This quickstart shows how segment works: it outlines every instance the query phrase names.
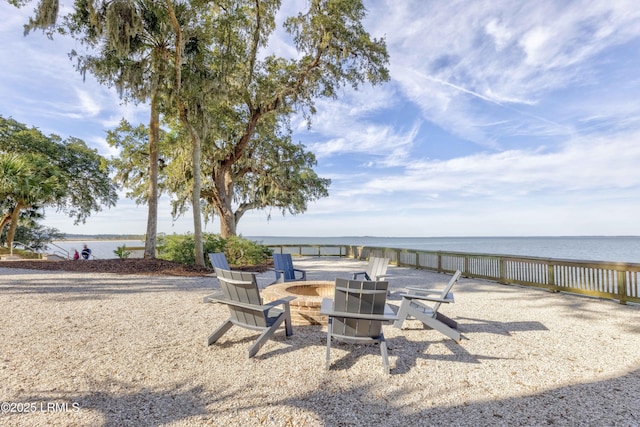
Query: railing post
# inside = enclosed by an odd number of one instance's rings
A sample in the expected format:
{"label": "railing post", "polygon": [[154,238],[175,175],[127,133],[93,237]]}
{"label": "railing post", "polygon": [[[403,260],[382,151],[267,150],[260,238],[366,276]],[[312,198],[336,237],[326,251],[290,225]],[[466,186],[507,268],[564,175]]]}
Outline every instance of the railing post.
{"label": "railing post", "polygon": [[617,291],[620,298],[620,304],[626,304],[627,300],[627,288],[626,271],[622,270],[617,270]]}
{"label": "railing post", "polygon": [[558,291],[557,290],[555,282],[555,275],[554,270],[555,272],[554,266],[552,263],[548,263],[547,265],[548,279],[548,284],[554,287],[554,291]]}

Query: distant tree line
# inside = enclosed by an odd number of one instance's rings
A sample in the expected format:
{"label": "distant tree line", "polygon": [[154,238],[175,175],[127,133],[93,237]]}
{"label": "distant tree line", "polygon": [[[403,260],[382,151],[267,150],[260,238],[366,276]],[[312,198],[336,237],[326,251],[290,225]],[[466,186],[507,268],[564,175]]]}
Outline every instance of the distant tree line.
{"label": "distant tree line", "polygon": [[90,239],[101,240],[144,240],[145,236],[141,234],[82,234],[66,233],[62,233],[61,238],[69,240],[86,240]]}

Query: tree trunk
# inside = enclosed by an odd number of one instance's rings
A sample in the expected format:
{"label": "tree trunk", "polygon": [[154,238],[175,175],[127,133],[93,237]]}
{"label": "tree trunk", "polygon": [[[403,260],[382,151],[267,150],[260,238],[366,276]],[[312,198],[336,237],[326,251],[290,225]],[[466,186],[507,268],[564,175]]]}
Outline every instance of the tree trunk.
{"label": "tree trunk", "polygon": [[236,224],[235,215],[230,210],[225,209],[224,213],[220,214],[220,219],[221,223],[220,228],[221,234],[220,232],[222,238],[227,238],[236,235]]}
{"label": "tree trunk", "polygon": [[234,179],[229,164],[225,164],[213,171],[212,178],[215,187],[215,191],[211,199],[220,218],[220,232],[222,239],[237,235],[236,218],[232,208],[233,191]]}
{"label": "tree trunk", "polygon": [[192,152],[193,174],[192,202],[194,225],[195,260],[197,265],[205,267],[202,228],[202,219],[200,203],[201,195],[201,143],[199,137],[192,131]]}
{"label": "tree trunk", "polygon": [[7,246],[12,254],[12,248],[15,235],[18,223],[20,212],[24,204],[20,199],[16,205],[13,210],[11,214],[10,225],[7,235]]}
{"label": "tree trunk", "polygon": [[149,179],[148,212],[146,236],[144,258],[148,258],[152,259],[156,258],[157,229],[158,207],[158,172],[159,150],[159,115],[157,95],[155,92],[151,98],[151,106],[149,130]]}
{"label": "tree trunk", "polygon": [[166,0],[167,6],[172,24],[176,35],[175,42],[174,68],[175,74],[175,93],[176,101],[181,121],[190,134],[192,142],[192,156],[194,181],[192,191],[192,202],[194,225],[195,261],[197,265],[205,266],[203,248],[202,225],[202,221],[200,205],[201,189],[201,142],[199,137],[189,122],[186,109],[181,98],[181,83],[182,79],[181,75],[182,57],[182,30],[174,9],[172,0]]}
{"label": "tree trunk", "polygon": [[0,221],[0,236],[1,236],[7,224],[10,222],[11,218],[11,213],[9,212],[7,212]]}

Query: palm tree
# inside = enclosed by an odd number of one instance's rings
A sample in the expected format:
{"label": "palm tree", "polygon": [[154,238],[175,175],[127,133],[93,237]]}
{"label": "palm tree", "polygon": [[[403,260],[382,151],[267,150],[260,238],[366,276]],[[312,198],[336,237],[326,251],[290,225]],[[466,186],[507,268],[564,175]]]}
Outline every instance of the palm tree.
{"label": "palm tree", "polygon": [[148,140],[149,189],[147,197],[148,213],[144,258],[155,258],[156,252],[158,199],[160,194],[158,183],[159,153],[159,129],[161,100],[167,93],[169,77],[173,72],[171,61],[173,54],[171,50],[172,29],[168,21],[167,12],[162,3],[140,0],[136,1],[117,0],[94,3],[89,2],[82,4],[76,3],[74,13],[66,18],[66,24],[75,38],[92,47],[100,49],[96,55],[78,56],[78,67],[81,72],[89,71],[103,84],[115,86],[121,95],[135,102],[150,101],[149,135]]}
{"label": "palm tree", "polygon": [[4,200],[3,206],[5,210],[0,225],[0,235],[6,225],[10,224],[7,234],[7,247],[12,248],[14,238],[21,212],[26,209],[34,208],[38,204],[45,204],[52,203],[64,196],[64,188],[56,168],[49,167],[49,163],[44,156],[32,154],[16,155],[0,154],[0,183]]}
{"label": "palm tree", "polygon": [[5,226],[10,223],[11,219],[12,210],[15,205],[14,199],[14,195],[18,190],[20,179],[19,177],[24,175],[24,171],[26,167],[24,160],[21,156],[14,154],[6,154],[0,153],[0,200],[2,200],[0,207],[0,212],[2,215],[0,218],[0,235],[2,235]]}

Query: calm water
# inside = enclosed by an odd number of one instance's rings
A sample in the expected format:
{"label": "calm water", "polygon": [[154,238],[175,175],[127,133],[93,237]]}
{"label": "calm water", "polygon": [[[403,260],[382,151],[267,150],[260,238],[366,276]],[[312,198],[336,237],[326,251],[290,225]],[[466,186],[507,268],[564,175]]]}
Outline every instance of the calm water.
{"label": "calm water", "polygon": [[48,247],[47,253],[52,253],[59,254],[63,256],[67,254],[73,255],[74,248],[80,252],[85,244],[92,250],[92,255],[98,259],[108,259],[117,258],[113,251],[124,244],[128,247],[144,247],[144,241],[134,240],[87,240],[75,241],[54,241],[53,244]]}
{"label": "calm water", "polygon": [[[379,246],[383,247],[475,253],[531,256],[551,258],[640,263],[640,237],[473,237],[417,238],[367,237],[289,237],[266,236],[244,236],[266,245],[275,244],[345,244],[357,246]],[[95,257],[100,259],[117,258],[113,251],[119,246],[145,246],[143,241],[130,240],[116,241],[65,241],[53,242],[58,246],[72,253],[74,248],[80,251],[84,242],[91,248]],[[49,252],[60,249],[51,246]]]}
{"label": "calm water", "polygon": [[329,238],[299,237],[270,237],[248,237],[264,244],[290,243],[295,244],[348,244],[358,246],[378,246],[394,248],[492,254],[532,256],[550,258],[640,263],[640,237],[466,237],[422,238],[366,237],[333,237]]}

